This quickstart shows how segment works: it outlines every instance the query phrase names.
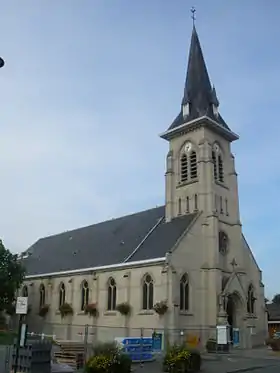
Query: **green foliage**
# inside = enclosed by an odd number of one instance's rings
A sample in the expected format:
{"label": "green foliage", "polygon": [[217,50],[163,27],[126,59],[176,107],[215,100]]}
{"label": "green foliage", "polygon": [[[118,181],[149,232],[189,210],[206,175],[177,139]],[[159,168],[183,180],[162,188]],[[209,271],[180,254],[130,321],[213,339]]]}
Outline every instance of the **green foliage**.
{"label": "green foliage", "polygon": [[61,314],[61,318],[63,318],[67,316],[72,316],[73,314],[73,309],[71,305],[67,303],[62,304],[59,308],[60,314]]}
{"label": "green foliage", "polygon": [[125,302],[118,304],[116,308],[117,311],[121,313],[120,314],[124,315],[125,316],[129,316],[127,315],[131,314],[131,307],[129,303]]}
{"label": "green foliage", "polygon": [[155,304],[153,308],[158,315],[163,316],[168,310],[168,306],[166,301],[160,301]]}
{"label": "green foliage", "polygon": [[94,347],[93,352],[93,356],[87,361],[85,369],[85,373],[130,373],[131,369],[131,359],[126,355],[121,352],[116,343],[103,343],[105,344],[100,344]]}
{"label": "green foliage", "polygon": [[188,349],[184,344],[180,345],[174,345],[169,348],[164,358],[163,365],[163,370],[166,372],[170,372],[175,373],[179,372],[183,373],[192,372],[196,372],[200,370],[201,366],[201,356],[199,351],[193,350]]}
{"label": "green foliage", "polygon": [[39,316],[43,318],[46,317],[47,313],[48,315],[49,309],[49,305],[46,304],[44,305],[40,308],[38,315],[39,313]]}
{"label": "green foliage", "polygon": [[280,305],[280,294],[276,294],[273,298],[272,301],[272,303]]}
{"label": "green foliage", "polygon": [[8,331],[0,331],[0,346],[3,345],[12,345],[14,342],[17,335],[18,334]]}
{"label": "green foliage", "polygon": [[92,317],[98,317],[98,310],[97,305],[96,303],[93,303],[89,304],[85,306],[85,311],[84,309],[85,314],[86,314]]}
{"label": "green foliage", "polygon": [[9,250],[5,248],[1,240],[0,241],[0,295],[0,310],[5,310],[10,307],[15,300],[15,296],[17,291],[20,287],[23,281],[25,272],[23,266],[18,260],[17,255],[12,254]]}

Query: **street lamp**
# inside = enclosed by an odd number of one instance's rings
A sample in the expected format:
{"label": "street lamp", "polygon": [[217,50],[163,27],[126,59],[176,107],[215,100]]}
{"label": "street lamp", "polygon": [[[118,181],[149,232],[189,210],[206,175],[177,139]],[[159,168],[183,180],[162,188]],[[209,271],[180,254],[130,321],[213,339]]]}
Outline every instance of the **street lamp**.
{"label": "street lamp", "polygon": [[4,61],[0,56],[0,68],[2,68],[3,67],[5,63]]}

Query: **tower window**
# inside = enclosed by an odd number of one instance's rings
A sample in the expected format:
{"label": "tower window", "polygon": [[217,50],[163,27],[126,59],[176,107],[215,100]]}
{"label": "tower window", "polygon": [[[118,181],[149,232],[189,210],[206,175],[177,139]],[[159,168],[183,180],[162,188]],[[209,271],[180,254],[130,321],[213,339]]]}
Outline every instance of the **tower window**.
{"label": "tower window", "polygon": [[196,193],[194,196],[194,210],[198,210],[198,197]]}
{"label": "tower window", "polygon": [[218,197],[219,196],[215,195],[215,211],[218,212]]}
{"label": "tower window", "polygon": [[252,284],[251,283],[248,289],[247,298],[247,311],[249,314],[253,314],[255,311],[255,303],[256,299],[254,295],[254,289]]}
{"label": "tower window", "polygon": [[188,214],[190,210],[189,205],[189,198],[187,195],[186,200],[186,211]]}
{"label": "tower window", "polygon": [[213,150],[212,152],[212,157],[213,165],[214,179],[217,180],[217,163],[216,154]]}
{"label": "tower window", "polygon": [[41,309],[45,304],[45,298],[46,294],[45,292],[45,288],[44,284],[41,284],[40,286],[39,293],[40,291],[39,306]]}
{"label": "tower window", "polygon": [[181,158],[181,180],[182,182],[188,180],[188,159],[186,154],[183,154]]}
{"label": "tower window", "polygon": [[224,213],[223,206],[223,200],[221,196],[220,197],[220,213],[223,214]]}
{"label": "tower window", "polygon": [[181,215],[182,211],[182,203],[181,198],[179,198],[178,203],[178,214]]}
{"label": "tower window", "polygon": [[66,293],[65,287],[64,283],[61,283],[59,290],[59,307],[61,307],[64,303],[65,305]]}
{"label": "tower window", "polygon": [[219,181],[222,182],[224,181],[224,177],[223,162],[222,157],[220,154],[218,157],[218,163],[219,177]]}
{"label": "tower window", "polygon": [[190,157],[190,173],[191,179],[197,178],[197,156],[195,151],[192,151]]}
{"label": "tower window", "polygon": [[228,216],[229,215],[228,210],[228,201],[229,200],[225,199],[225,207],[226,215]]}

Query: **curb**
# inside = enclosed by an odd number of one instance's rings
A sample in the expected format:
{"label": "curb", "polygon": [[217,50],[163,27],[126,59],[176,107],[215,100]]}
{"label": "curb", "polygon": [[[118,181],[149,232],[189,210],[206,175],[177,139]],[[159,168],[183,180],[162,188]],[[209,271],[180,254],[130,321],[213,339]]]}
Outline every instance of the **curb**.
{"label": "curb", "polygon": [[247,372],[256,370],[266,368],[275,367],[273,366],[277,367],[279,365],[272,364],[270,365],[263,365],[251,367],[245,368],[236,369],[227,371],[224,373],[236,373]]}

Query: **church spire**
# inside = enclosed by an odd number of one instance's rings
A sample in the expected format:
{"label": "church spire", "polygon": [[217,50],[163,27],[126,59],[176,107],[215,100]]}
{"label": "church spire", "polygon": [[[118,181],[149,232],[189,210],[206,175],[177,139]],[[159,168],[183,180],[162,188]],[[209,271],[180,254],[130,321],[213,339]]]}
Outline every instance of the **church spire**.
{"label": "church spire", "polygon": [[209,115],[209,111],[212,111],[212,106],[214,103],[216,96],[216,92],[212,88],[207,70],[198,36],[195,25],[193,25],[193,28],[190,47],[188,64],[183,97],[182,102],[182,108],[184,117],[189,117],[185,119],[192,120],[205,115]]}

